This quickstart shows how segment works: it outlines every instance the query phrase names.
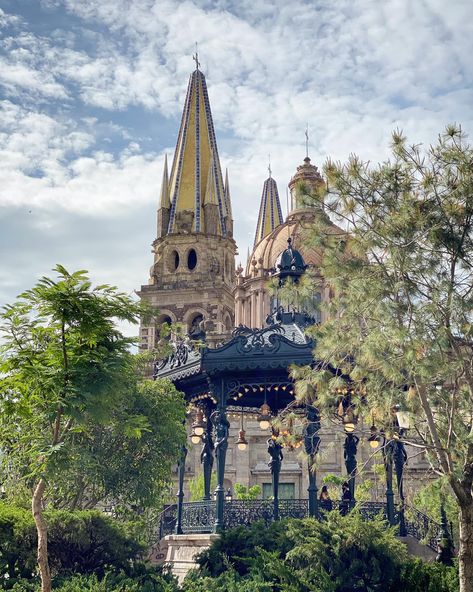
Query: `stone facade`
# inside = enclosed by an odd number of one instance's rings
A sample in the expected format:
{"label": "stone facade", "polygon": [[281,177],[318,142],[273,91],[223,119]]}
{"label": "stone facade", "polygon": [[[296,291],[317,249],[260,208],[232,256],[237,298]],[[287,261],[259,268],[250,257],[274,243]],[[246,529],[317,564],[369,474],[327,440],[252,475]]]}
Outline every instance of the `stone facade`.
{"label": "stone facade", "polygon": [[158,311],[158,316],[148,325],[140,326],[141,350],[153,349],[159,332],[159,327],[163,322],[182,323],[190,333],[204,330],[210,343],[217,343],[229,336],[234,326],[235,251],[236,247],[233,239],[220,236],[209,236],[200,233],[170,234],[153,242],[154,256],[154,263],[150,270],[150,277],[148,285],[144,285],[138,293],[140,297]]}

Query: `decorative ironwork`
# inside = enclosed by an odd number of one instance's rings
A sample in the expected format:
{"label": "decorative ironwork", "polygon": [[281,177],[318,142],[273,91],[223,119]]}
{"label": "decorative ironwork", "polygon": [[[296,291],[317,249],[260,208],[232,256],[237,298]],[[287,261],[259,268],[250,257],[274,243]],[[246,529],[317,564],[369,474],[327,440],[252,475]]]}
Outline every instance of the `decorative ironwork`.
{"label": "decorative ironwork", "polygon": [[293,500],[285,499],[283,500],[279,500],[279,514],[281,519],[288,518],[292,518],[299,519],[306,518],[309,514],[308,500],[304,499],[295,499]]}
{"label": "decorative ironwork", "polygon": [[216,502],[212,500],[204,500],[206,501],[191,502],[185,503],[183,508],[182,523],[182,533],[209,533],[213,531],[216,518]]}
{"label": "decorative ironwork", "polygon": [[273,504],[271,500],[250,500],[246,501],[238,500],[226,502],[224,513],[224,525],[225,529],[243,525],[247,526],[258,520],[263,520],[267,523],[273,522]]}
{"label": "decorative ironwork", "polygon": [[253,353],[274,352],[278,350],[280,346],[280,342],[284,332],[283,328],[278,323],[262,329],[251,329],[245,326],[240,326],[233,331],[233,335],[237,340],[237,350],[241,353]]}
{"label": "decorative ironwork", "polygon": [[[223,527],[227,529],[242,525],[248,526],[260,519],[269,524],[274,521],[273,500],[253,500],[247,501],[233,500],[225,502],[223,522]],[[211,500],[196,502],[188,502],[183,504],[182,515],[182,533],[208,533],[213,532],[216,518],[216,502]],[[426,515],[412,507],[406,507],[405,514],[405,522],[408,535],[413,537],[433,550],[438,551],[440,538],[445,535],[442,530],[442,526],[431,519]],[[307,499],[279,500],[279,517],[300,519],[309,516],[309,503]],[[370,521],[381,515],[383,519],[388,520],[387,511],[387,504],[383,502],[351,502],[349,510],[357,509],[365,520]],[[160,539],[169,534],[175,533],[177,507],[175,504],[167,507],[160,515],[159,527],[156,534]],[[326,506],[320,501],[320,519],[323,519],[328,511],[335,511],[342,512],[344,502],[340,500],[333,500]],[[394,518],[395,525],[399,525],[399,513],[395,511]]]}
{"label": "decorative ironwork", "polygon": [[154,536],[155,542],[157,542],[166,536],[175,533],[177,514],[177,504],[173,504],[166,507],[161,513],[159,517],[159,523],[157,531]]}
{"label": "decorative ironwork", "polygon": [[438,542],[442,533],[442,529],[441,525],[433,521],[426,515],[412,507],[406,507],[405,514],[405,524],[407,534],[422,542],[435,551],[438,551]]}

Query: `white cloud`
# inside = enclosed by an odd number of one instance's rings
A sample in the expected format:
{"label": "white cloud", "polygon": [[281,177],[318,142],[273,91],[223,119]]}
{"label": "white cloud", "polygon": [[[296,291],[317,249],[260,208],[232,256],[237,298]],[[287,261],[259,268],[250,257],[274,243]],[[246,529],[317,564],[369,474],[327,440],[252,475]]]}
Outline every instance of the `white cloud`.
{"label": "white cloud", "polygon": [[[345,160],[351,151],[375,162],[387,156],[391,129],[402,127],[412,141],[430,143],[447,122],[460,121],[468,132],[473,130],[470,2],[459,0],[446,9],[442,0],[386,0],[321,0],[305,3],[260,0],[183,2],[175,0],[42,0],[49,11],[62,10],[74,23],[69,30],[56,28],[49,33],[36,34],[26,19],[0,11],[0,26],[16,27],[16,33],[4,38],[0,82],[11,100],[3,103],[0,125],[0,207],[32,207],[42,212],[42,227],[55,227],[54,214],[116,220],[129,242],[127,267],[139,265],[141,277],[151,259],[143,245],[153,240],[154,224],[138,232],[149,233],[144,244],[137,245],[126,231],[126,217],[140,209],[152,216],[161,178],[162,154],[175,139],[196,40],[199,44],[199,56],[207,79],[223,167],[228,165],[234,205],[236,236],[243,260],[252,241],[269,152],[284,209],[286,184],[304,155],[304,128],[309,121],[312,160],[320,167],[327,156]],[[159,133],[152,147],[125,121],[130,107],[138,108],[143,119],[152,123],[157,115],[174,118],[172,137]],[[109,276],[118,268],[95,262],[90,252],[84,262]],[[113,245],[102,247],[112,257]],[[118,148],[114,143],[114,134],[122,139]]]}

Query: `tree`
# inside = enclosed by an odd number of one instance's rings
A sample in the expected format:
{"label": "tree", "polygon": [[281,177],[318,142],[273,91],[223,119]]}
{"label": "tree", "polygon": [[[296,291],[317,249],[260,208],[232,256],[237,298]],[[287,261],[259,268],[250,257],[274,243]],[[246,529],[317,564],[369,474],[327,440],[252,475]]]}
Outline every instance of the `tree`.
{"label": "tree", "polygon": [[[116,327],[116,320],[136,323],[143,311],[142,307],[112,287],[104,285],[93,288],[84,270],[70,274],[63,266],[56,266],[57,279],[43,277],[32,289],[20,295],[15,304],[5,307],[1,315],[3,340],[0,370],[0,448],[7,453],[12,466],[22,475],[27,474],[32,490],[31,504],[38,536],[38,560],[43,592],[51,591],[51,576],[48,561],[47,525],[43,511],[46,497],[67,497],[68,479],[77,476],[78,458],[84,460],[84,451],[111,441],[114,431],[122,436],[121,445],[124,459],[134,455],[126,447],[140,447],[138,440],[142,438],[141,456],[147,459],[147,451],[152,445],[145,435],[154,431],[147,414],[160,387],[147,383],[138,389],[135,359],[129,350],[133,340],[124,336]],[[90,468],[97,469],[97,459],[104,463],[103,451],[98,450],[95,458],[85,465],[82,474],[89,482],[86,498],[90,496]],[[113,474],[113,461],[120,455],[118,449],[111,461],[112,466],[101,469],[101,476]],[[104,485],[102,481],[97,487],[112,494],[116,492],[113,484]],[[172,429],[168,431],[179,442],[180,432]],[[142,496],[151,495],[148,481],[144,480],[148,489]],[[127,467],[128,474],[136,472],[137,467]],[[127,403],[134,396],[135,405]],[[94,441],[99,433],[104,437]],[[122,468],[114,474],[123,474]]]}
{"label": "tree", "polygon": [[458,501],[460,529],[459,567],[462,592],[473,592],[473,327],[472,323],[473,257],[472,225],[473,213],[473,151],[459,128],[451,126],[440,136],[437,144],[424,151],[420,145],[408,146],[402,133],[393,133],[393,158],[375,168],[352,155],[347,164],[329,162],[324,166],[329,188],[308,199],[319,206],[320,214],[310,231],[311,244],[322,252],[321,272],[333,291],[333,298],[327,308],[330,319],[312,332],[316,340],[315,356],[320,362],[318,372],[301,372],[300,396],[311,398],[312,387],[316,385],[319,404],[328,408],[340,402],[334,390],[342,381],[329,370],[337,367],[348,377],[353,401],[359,413],[373,412],[379,427],[392,428],[395,404],[416,414],[411,436],[412,444],[425,450],[435,472],[446,477]]}
{"label": "tree", "polygon": [[245,500],[247,501],[256,500],[260,498],[262,491],[261,486],[257,484],[247,487],[239,483],[235,483],[234,488],[235,496],[237,500]]}

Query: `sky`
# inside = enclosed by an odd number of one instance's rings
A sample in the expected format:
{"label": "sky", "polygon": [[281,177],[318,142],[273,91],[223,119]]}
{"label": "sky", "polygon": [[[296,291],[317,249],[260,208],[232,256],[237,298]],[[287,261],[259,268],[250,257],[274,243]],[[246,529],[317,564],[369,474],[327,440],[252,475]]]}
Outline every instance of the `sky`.
{"label": "sky", "polygon": [[375,164],[388,156],[391,131],[401,128],[412,143],[433,143],[447,123],[460,122],[465,132],[473,135],[473,5],[470,0],[333,0],[292,1],[278,0],[205,1],[153,0],[0,0],[0,306],[8,303],[60,263],[70,270],[87,269],[97,283],[110,283],[131,294],[147,281],[156,229],[155,217],[165,154],[173,154],[196,42],[207,83],[222,168],[228,168],[239,260],[245,264],[247,249],[253,242],[262,187],[268,172],[268,154],[285,211],[286,185],[305,155],[305,130],[308,123],[311,162],[321,168],[327,158],[345,161],[352,152]]}

